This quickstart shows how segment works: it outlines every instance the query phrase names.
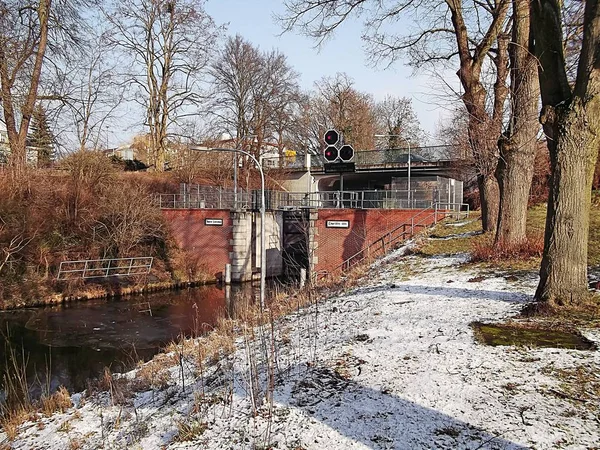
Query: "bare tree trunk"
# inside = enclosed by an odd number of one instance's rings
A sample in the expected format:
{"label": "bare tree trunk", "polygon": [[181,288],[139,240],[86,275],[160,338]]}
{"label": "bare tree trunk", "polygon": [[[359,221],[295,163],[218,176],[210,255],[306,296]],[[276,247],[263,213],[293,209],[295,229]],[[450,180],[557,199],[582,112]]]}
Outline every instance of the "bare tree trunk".
{"label": "bare tree trunk", "polygon": [[502,120],[501,115],[506,94],[503,88],[506,72],[502,63],[498,62],[498,76],[496,81],[494,107],[491,115],[486,108],[486,90],[481,80],[482,65],[493,43],[497,42],[500,55],[506,47],[506,40],[502,28],[510,3],[505,0],[498,2],[492,22],[480,43],[472,50],[466,24],[463,17],[463,3],[456,0],[446,0],[451,14],[460,63],[460,68],[457,74],[464,89],[463,102],[469,114],[468,127],[468,134],[477,173],[482,213],[483,230],[487,232],[495,231],[497,226],[499,202],[499,190],[495,174],[498,162],[497,141],[501,133]]}
{"label": "bare tree trunk", "polygon": [[494,245],[501,245],[510,248],[520,245],[526,240],[526,222],[529,193],[532,181],[536,148],[537,144],[536,137],[539,126],[537,114],[539,91],[536,59],[530,50],[530,23],[529,0],[513,0],[513,27],[512,40],[509,50],[511,70],[511,114],[509,130],[499,141],[500,159],[496,173],[500,190],[499,219]]}
{"label": "bare tree trunk", "polygon": [[478,177],[478,184],[481,204],[482,220],[482,227],[485,232],[495,230],[497,223],[499,204],[499,189],[497,179],[492,175],[485,176],[480,174]]}
{"label": "bare tree trunk", "polygon": [[544,250],[540,271],[540,280],[535,297],[543,305],[549,307],[577,305],[585,301],[589,295],[587,284],[587,265],[589,222],[592,180],[600,142],[600,34],[600,2],[596,0],[586,0],[583,27],[583,37],[575,83],[569,83],[565,61],[561,22],[561,2],[554,0],[536,0],[532,5],[532,24],[535,40],[535,50],[540,62],[539,74],[543,108],[540,120],[547,136],[552,170],[546,224]]}
{"label": "bare tree trunk", "polygon": [[560,132],[556,137],[556,145],[549,145],[552,171],[549,196],[543,257],[540,272],[540,280],[535,297],[551,307],[570,305],[575,305],[584,301],[589,297],[587,282],[587,267],[589,224],[592,180],[600,141],[600,97],[596,96],[595,101],[586,104],[579,99],[561,111],[557,111],[556,124],[560,124]]}

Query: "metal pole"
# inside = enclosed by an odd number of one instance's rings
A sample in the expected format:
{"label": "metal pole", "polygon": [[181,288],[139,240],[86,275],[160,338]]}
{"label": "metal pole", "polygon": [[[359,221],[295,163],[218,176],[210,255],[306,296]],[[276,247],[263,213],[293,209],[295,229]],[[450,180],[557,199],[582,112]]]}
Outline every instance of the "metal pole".
{"label": "metal pole", "polygon": [[265,221],[265,190],[264,188],[265,184],[264,173],[260,164],[253,158],[259,169],[261,177],[261,205],[260,209],[261,219],[261,269],[260,292],[260,307],[262,311],[265,306],[265,293],[266,271],[266,244]]}
{"label": "metal pole", "polygon": [[233,154],[234,175],[234,195],[233,210],[237,209],[237,188],[238,182],[237,178],[238,178],[237,174],[238,170],[238,157],[237,152]]}
{"label": "metal pole", "polygon": [[343,173],[340,173],[340,208],[344,208],[343,200],[344,196],[344,180]]}
{"label": "metal pole", "polygon": [[407,141],[408,145],[408,203],[410,209],[411,207],[411,152],[410,143],[411,142]]}

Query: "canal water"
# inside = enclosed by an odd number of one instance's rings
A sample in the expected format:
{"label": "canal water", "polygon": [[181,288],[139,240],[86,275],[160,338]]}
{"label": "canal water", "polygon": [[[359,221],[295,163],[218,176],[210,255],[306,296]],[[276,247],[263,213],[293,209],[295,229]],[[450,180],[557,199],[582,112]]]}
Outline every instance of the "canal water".
{"label": "canal water", "polygon": [[[0,332],[4,344],[0,348],[0,370],[3,376],[6,370],[12,370],[15,364],[22,367],[25,362],[29,382],[34,396],[49,385],[52,392],[62,385],[72,393],[86,389],[86,381],[100,376],[108,366],[113,373],[130,370],[141,360],[147,361],[169,343],[182,335],[191,336],[208,331],[217,321],[219,317],[230,314],[233,309],[232,302],[240,290],[249,290],[250,286],[235,286],[220,289],[214,285],[124,299],[80,302],[50,307],[0,312]],[[0,385],[4,386],[2,377]]]}

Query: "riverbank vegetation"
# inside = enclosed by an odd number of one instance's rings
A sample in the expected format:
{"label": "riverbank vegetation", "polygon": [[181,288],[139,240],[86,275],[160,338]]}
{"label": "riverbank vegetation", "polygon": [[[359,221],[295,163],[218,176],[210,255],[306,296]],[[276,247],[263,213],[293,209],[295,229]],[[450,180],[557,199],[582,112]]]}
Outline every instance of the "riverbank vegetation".
{"label": "riverbank vegetation", "polygon": [[[356,287],[337,285],[331,290],[311,288],[274,295],[268,301],[268,308],[262,311],[250,296],[236,299],[236,316],[221,320],[212,333],[174,342],[151,361],[126,374],[113,374],[108,370],[83,393],[69,396],[73,407],[48,417],[37,409],[24,416],[28,425],[12,424],[13,448],[25,448],[41,443],[63,449],[75,441],[84,448],[100,448],[126,441],[134,448],[158,448],[166,444],[176,449],[191,445],[207,448],[223,448],[225,443],[242,448],[347,448],[349,444],[390,429],[385,442],[416,449],[435,439],[449,439],[456,449],[500,439],[523,444],[566,439],[574,443],[592,443],[598,433],[592,412],[597,406],[597,397],[582,395],[576,384],[586,377],[585,392],[598,392],[598,379],[592,375],[597,352],[554,348],[550,353],[528,345],[488,347],[473,339],[472,320],[506,320],[531,298],[532,278],[519,286],[497,274],[480,281],[480,266],[466,264],[465,255],[428,258],[418,255],[418,247],[412,247],[417,254],[396,253],[375,264],[359,268]],[[403,282],[395,274],[405,261],[419,262],[422,268]],[[419,424],[412,428],[388,425],[397,423]],[[518,409],[524,404],[536,404],[536,409]],[[365,432],[356,429],[356,423],[365,423]],[[568,427],[557,427],[555,422],[569,422]],[[458,403],[462,413],[448,406]],[[596,343],[598,334],[586,333]],[[422,381],[433,379],[425,390]],[[422,420],[405,420],[414,414]]]}
{"label": "riverbank vegetation", "polygon": [[[98,152],[78,152],[62,160],[57,170],[31,170],[25,183],[15,183],[7,172],[0,172],[0,190],[3,194],[0,198],[0,308],[10,308],[56,301],[71,297],[100,296],[110,293],[133,291],[148,284],[166,285],[203,278],[201,261],[195,261],[198,267],[190,267],[190,259],[174,244],[160,211],[153,203],[153,192],[172,192],[178,188],[175,180],[166,176],[123,172],[109,158]],[[126,280],[110,280],[87,282],[81,279],[56,280],[60,261],[69,261],[146,256],[154,258],[151,277],[139,276]]]}

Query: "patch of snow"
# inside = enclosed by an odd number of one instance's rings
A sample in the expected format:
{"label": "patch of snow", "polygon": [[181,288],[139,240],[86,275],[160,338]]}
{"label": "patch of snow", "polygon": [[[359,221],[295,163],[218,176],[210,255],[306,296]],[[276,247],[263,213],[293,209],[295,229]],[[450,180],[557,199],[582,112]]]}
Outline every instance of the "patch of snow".
{"label": "patch of snow", "polygon": [[[583,404],[552,394],[561,384],[550,370],[584,366],[596,371],[600,368],[599,351],[484,346],[473,340],[472,321],[500,321],[517,313],[532,297],[535,285],[532,279],[517,286],[500,277],[489,277],[475,283],[476,271],[455,269],[466,257],[405,258],[420,265],[419,274],[404,282],[397,278],[392,261],[402,253],[402,248],[375,267],[362,286],[346,294],[328,299],[275,322],[274,327],[256,330],[256,339],[237,339],[237,352],[200,372],[194,360],[184,360],[185,390],[179,365],[171,368],[169,386],[164,390],[138,393],[130,405],[114,407],[108,394],[85,399],[74,394],[75,407],[65,413],[25,424],[12,449],[68,449],[76,439],[82,449],[243,449],[264,448],[291,449],[551,449],[574,449],[596,447],[600,441],[597,412]],[[276,358],[272,406],[255,393],[267,387],[264,357]],[[188,442],[176,438],[184,426],[198,431],[188,433]],[[598,330],[587,330],[586,337],[599,342]]]}

